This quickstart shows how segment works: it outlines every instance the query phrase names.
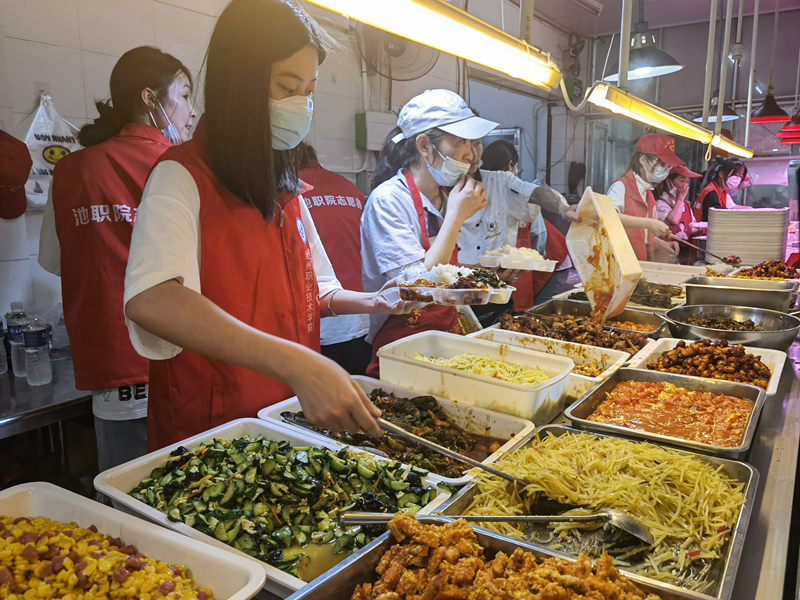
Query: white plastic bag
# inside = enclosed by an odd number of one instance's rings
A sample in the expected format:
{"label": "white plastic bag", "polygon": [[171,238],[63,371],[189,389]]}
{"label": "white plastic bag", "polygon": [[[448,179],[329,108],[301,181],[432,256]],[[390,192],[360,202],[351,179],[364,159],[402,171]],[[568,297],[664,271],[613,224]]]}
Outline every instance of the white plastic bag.
{"label": "white plastic bag", "polygon": [[34,210],[44,210],[55,164],[61,158],[81,148],[76,137],[79,129],[62,118],[56,110],[49,95],[42,94],[38,108],[20,124],[16,131],[16,137],[27,145],[33,162],[30,176],[25,186],[28,208]]}

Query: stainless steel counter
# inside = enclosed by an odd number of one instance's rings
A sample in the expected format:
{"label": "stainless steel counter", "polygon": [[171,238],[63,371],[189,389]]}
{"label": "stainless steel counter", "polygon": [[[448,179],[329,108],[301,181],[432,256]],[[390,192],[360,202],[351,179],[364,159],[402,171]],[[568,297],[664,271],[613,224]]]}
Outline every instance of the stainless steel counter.
{"label": "stainless steel counter", "polygon": [[52,355],[53,380],[49,385],[30,387],[24,378],[15,378],[10,372],[0,376],[0,439],[63,421],[63,420],[91,412],[91,392],[76,390],[71,354],[67,351],[54,351]]}

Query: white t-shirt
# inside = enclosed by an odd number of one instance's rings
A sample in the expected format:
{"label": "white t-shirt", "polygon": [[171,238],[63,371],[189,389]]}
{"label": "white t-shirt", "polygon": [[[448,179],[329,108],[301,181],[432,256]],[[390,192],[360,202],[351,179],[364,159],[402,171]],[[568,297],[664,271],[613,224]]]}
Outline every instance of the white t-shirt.
{"label": "white t-shirt", "polygon": [[[423,264],[426,252],[422,245],[422,231],[409,188],[401,171],[397,175],[378,186],[369,196],[361,220],[361,247],[363,288],[365,292],[376,292],[389,280],[402,274],[407,278],[412,279],[426,272]],[[442,213],[420,192],[428,230],[429,239],[432,244],[444,220],[444,204]],[[367,340],[370,344],[387,319],[388,315],[370,315],[370,327]]]}
{"label": "white t-shirt", "polygon": [[[606,195],[611,198],[618,213],[623,214],[625,206],[625,194],[626,196],[625,184],[621,181],[615,181],[609,188]],[[643,201],[646,203],[647,191],[653,190],[654,186],[640,177],[638,174],[634,173],[637,187]]]}
{"label": "white t-shirt", "polygon": [[[191,290],[200,293],[201,232],[200,221],[200,196],[195,182],[189,171],[175,161],[164,161],[156,166],[147,181],[133,231],[125,281],[123,307],[133,297],[163,282],[174,279]],[[342,289],[324,249],[304,200],[299,203],[321,297],[335,289]],[[181,348],[146,331],[126,318],[131,341],[138,353],[150,359],[169,359],[181,352]]]}

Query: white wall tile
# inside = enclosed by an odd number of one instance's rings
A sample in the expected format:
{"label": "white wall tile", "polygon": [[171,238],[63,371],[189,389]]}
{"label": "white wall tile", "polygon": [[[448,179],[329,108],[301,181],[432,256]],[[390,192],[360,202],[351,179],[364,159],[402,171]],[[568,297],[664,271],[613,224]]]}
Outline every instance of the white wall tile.
{"label": "white wall tile", "polygon": [[25,214],[15,219],[0,219],[0,240],[2,240],[2,244],[0,244],[0,261],[10,261],[24,259],[29,256],[27,244],[26,221]]}
{"label": "white wall tile", "polygon": [[80,37],[82,50],[118,56],[131,49],[138,46],[155,44],[153,13],[153,2],[144,0],[77,0]]}
{"label": "white wall tile", "polygon": [[78,49],[80,45],[78,29],[77,7],[76,0],[4,0],[2,7],[4,11],[3,21],[6,35],[13,38]]}
{"label": "white wall tile", "polygon": [[39,243],[41,227],[44,214],[42,210],[38,212],[28,212],[25,216],[25,223],[27,243],[27,252],[29,256],[38,256],[39,250]]}
{"label": "white wall tile", "polygon": [[215,20],[210,16],[157,2],[153,6],[153,17],[155,25],[155,45],[178,58],[193,71],[199,70],[206,51]]}
{"label": "white wall tile", "polygon": [[356,103],[352,98],[323,94],[316,94],[315,109],[315,135],[319,138],[350,141],[353,146],[355,141],[355,121]]}
{"label": "white wall tile", "polygon": [[413,81],[394,81],[392,84],[392,106],[397,106],[401,107],[404,105],[413,97],[412,92],[412,87]]}
{"label": "white wall tile", "polygon": [[32,306],[33,300],[33,291],[32,280],[30,270],[30,259],[26,258],[22,260],[6,261],[0,262],[0,297],[0,314],[4,314],[9,310],[11,302],[20,301],[27,307]]}
{"label": "white wall tile", "polygon": [[15,112],[30,114],[36,106],[38,96],[33,82],[48,82],[55,109],[63,116],[86,117],[86,108],[84,91],[82,83],[83,73],[79,50],[13,39],[5,37],[5,46],[12,100],[11,105]]}
{"label": "white wall tile", "polygon": [[215,8],[215,16],[219,16],[227,5],[229,1],[230,0],[214,0]]}
{"label": "white wall tile", "polygon": [[0,128],[8,133],[14,134],[15,126],[14,114],[12,108],[8,107],[0,107]]}
{"label": "white wall tile", "polygon": [[0,107],[11,107],[11,99],[10,86],[8,78],[8,73],[6,65],[6,57],[4,35],[4,28],[0,28]]}
{"label": "white wall tile", "polygon": [[214,17],[218,14],[217,9],[218,0],[155,0],[155,2],[182,8]]}
{"label": "white wall tile", "polygon": [[[354,64],[345,53],[337,53],[326,58],[325,62],[319,67],[318,79],[316,88],[316,92],[346,97],[353,97],[351,80],[353,76],[360,80],[360,73],[356,73]],[[359,93],[356,97],[361,97]]]}
{"label": "white wall tile", "polygon": [[36,312],[41,315],[45,313],[57,303],[62,302],[61,283],[61,278],[46,271],[39,265],[36,257],[31,257],[29,261],[29,267],[32,283],[32,305]]}
{"label": "white wall tile", "polygon": [[353,153],[353,144],[342,140],[334,140],[317,137],[315,148],[321,163],[330,170],[343,169],[350,169],[354,168]]}
{"label": "white wall tile", "polygon": [[109,99],[110,95],[109,83],[112,70],[118,60],[118,57],[99,53],[83,51],[81,55],[84,75],[83,82],[85,92],[87,116],[93,119],[100,116],[95,107],[96,101],[105,101]]}

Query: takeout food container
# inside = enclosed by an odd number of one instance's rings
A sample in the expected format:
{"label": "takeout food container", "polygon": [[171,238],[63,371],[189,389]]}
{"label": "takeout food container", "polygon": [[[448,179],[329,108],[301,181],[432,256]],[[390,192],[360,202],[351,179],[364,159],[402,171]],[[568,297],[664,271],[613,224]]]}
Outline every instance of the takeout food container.
{"label": "takeout food container", "polygon": [[798,282],[764,280],[707,277],[693,277],[683,282],[686,290],[686,305],[723,304],[761,308],[783,312],[788,312],[795,304],[797,297],[796,291],[798,287]]}
{"label": "takeout food container", "polygon": [[593,359],[603,371],[598,377],[591,377],[571,372],[566,392],[567,402],[580,398],[585,392],[602,382],[630,359],[630,355],[625,352],[569,342],[533,335],[505,330],[495,326],[486,329],[467,336],[471,338],[493,342],[566,357],[572,359],[575,365],[589,364]]}
{"label": "takeout food container", "polygon": [[[381,379],[415,391],[455,400],[528,419],[537,425],[548,423],[563,409],[570,373],[574,365],[572,359],[437,331],[427,331],[407,337],[385,346],[378,351]],[[455,356],[470,353],[541,369],[550,379],[536,385],[523,385],[449,368],[415,359],[415,353],[429,357],[450,359]]]}
{"label": "takeout food container", "polygon": [[[667,311],[664,316],[674,337],[690,340],[696,340],[706,338],[716,340],[725,340],[732,344],[744,344],[760,348],[768,348],[785,351],[791,346],[800,331],[800,319],[785,313],[758,308],[723,305],[687,305]],[[717,329],[688,324],[685,320],[692,316],[702,316],[728,318],[740,321],[750,320],[767,331],[733,331]]]}
{"label": "takeout food container", "polygon": [[[434,396],[437,401],[453,423],[470,433],[508,440],[498,450],[482,462],[494,460],[514,444],[516,440],[534,430],[534,424],[528,420],[460,402]],[[424,394],[393,384],[362,376],[352,376],[356,382],[368,396],[375,388],[391,393],[400,398],[413,398]],[[260,419],[270,422],[277,422],[286,427],[297,428],[297,426],[282,422],[280,415],[283,411],[297,412],[302,410],[299,400],[295,397],[263,409],[257,414]],[[465,474],[459,478],[451,478],[432,473],[429,476],[431,480],[443,481],[455,486],[461,486],[472,480],[472,476]],[[318,436],[327,441],[332,439],[323,435],[300,427],[300,430],[311,436]],[[369,451],[369,447],[363,447],[364,451]]]}
{"label": "takeout food container", "polygon": [[[337,451],[346,447],[334,441],[320,436],[311,436],[294,428],[289,428],[278,423],[268,422],[258,419],[249,418],[236,420],[181,441],[99,474],[94,481],[95,489],[109,497],[126,512],[144,518],[204,543],[212,545],[230,555],[234,561],[254,560],[244,553],[181,522],[174,522],[168,519],[167,515],[128,495],[142,480],[148,477],[154,468],[164,466],[172,450],[180,446],[191,448],[214,438],[234,439],[246,436],[254,437],[260,435],[273,440],[285,440],[295,446],[307,446],[314,445],[329,448]],[[257,561],[266,578],[263,588],[280,597],[285,598],[305,585],[304,581],[265,563]],[[439,493],[437,497],[421,510],[423,514],[434,510],[450,495],[436,488]],[[436,487],[435,481],[425,476],[422,483]],[[363,547],[354,554],[363,552]]]}
{"label": "takeout food container", "polygon": [[[777,393],[779,382],[786,358],[786,353],[776,350],[743,346],[746,353],[761,357],[761,361],[773,372],[766,391],[767,398]],[[636,355],[628,366],[632,368],[647,369],[648,364],[657,360],[663,352],[671,350],[681,341],[691,344],[692,340],[683,340],[672,338],[663,338]],[[660,371],[652,371],[658,373],[667,374]],[[700,377],[698,379],[709,379]]]}
{"label": "takeout food container", "polygon": [[[375,569],[383,556],[396,541],[390,532],[386,532],[363,549],[363,553],[347,559],[292,596],[290,600],[350,600],[357,585],[376,582],[378,578]],[[530,552],[540,559],[555,557],[570,562],[575,562],[575,557],[497,533],[477,526],[471,526],[476,534],[478,543],[485,549],[485,560],[489,560],[501,551],[510,556],[518,547]],[[663,600],[681,600],[695,597],[676,592],[665,584],[630,574],[625,575],[645,592],[656,594]],[[433,521],[443,523],[453,520],[447,517],[428,515],[424,517],[426,522]]]}
{"label": "takeout food container", "polygon": [[[612,201],[608,197],[594,192],[591,187],[587,187],[577,208],[580,220],[572,223],[566,237],[566,243],[573,263],[593,307],[608,301],[607,307],[603,314],[603,320],[616,315],[623,311],[642,274],[642,270]],[[599,299],[599,290],[607,290],[612,296],[607,299]]]}
{"label": "takeout food container", "polygon": [[559,261],[531,258],[526,258],[518,256],[489,256],[485,255],[480,258],[480,266],[487,268],[498,268],[548,272],[553,272]]}
{"label": "takeout food container", "polygon": [[[744,541],[756,496],[759,477],[758,471],[748,464],[720,457],[705,455],[673,447],[672,451],[693,456],[713,465],[719,466],[732,478],[744,484],[743,492],[745,500],[732,534],[724,550],[724,559],[715,561],[707,580],[715,580],[714,587],[707,593],[696,592],[671,584],[659,582],[648,577],[638,576],[625,572],[626,576],[638,582],[646,582],[650,585],[659,586],[657,593],[662,599],[673,598],[686,598],[696,600],[732,600],[732,593],[741,557]],[[478,491],[478,484],[473,481],[447,500],[436,512],[445,515],[467,514],[467,511]],[[558,425],[547,425],[517,442],[510,452],[528,445],[537,444],[537,438],[550,435],[559,436],[571,433],[589,433],[574,428]],[[538,544],[530,544],[541,551],[560,556],[562,554]],[[595,432],[594,436],[623,438],[619,436]],[[508,537],[516,543],[521,540]]]}
{"label": "takeout food container", "polygon": [[[659,315],[644,311],[625,309],[610,319],[614,321],[628,321],[639,324],[646,324],[654,326],[655,330],[651,332],[638,331],[614,326],[610,323],[606,322],[604,329],[613,329],[621,331],[627,331],[644,334],[652,338],[657,338],[664,332],[668,323]],[[587,302],[565,299],[553,299],[527,310],[528,314],[547,316],[554,314],[563,315],[572,315],[589,317],[591,313],[591,308]]]}
{"label": "takeout food container", "polygon": [[[572,421],[573,426],[586,430],[605,432],[617,436],[644,439],[657,443],[684,448],[694,451],[734,459],[742,459],[751,446],[759,418],[766,396],[765,391],[759,387],[747,384],[679,375],[639,369],[623,368],[615,372],[597,387],[589,391],[575,403],[566,409],[565,416]],[[677,437],[588,420],[617,384],[624,381],[656,383],[665,382],[689,390],[735,397],[752,402],[752,410],[740,443],[733,447],[724,447],[687,440]]]}
{"label": "takeout food container", "polygon": [[182,564],[192,571],[193,577],[198,584],[211,589],[218,600],[247,600],[254,597],[262,589],[265,579],[264,570],[259,562],[247,556],[236,556],[206,543],[200,543],[177,533],[144,521],[49,483],[37,482],[15,486],[0,492],[0,515],[16,517],[44,517],[65,523],[75,522],[84,529],[94,524],[100,533],[120,538],[125,544],[134,545],[145,555],[169,564]]}

